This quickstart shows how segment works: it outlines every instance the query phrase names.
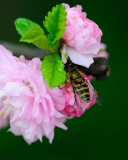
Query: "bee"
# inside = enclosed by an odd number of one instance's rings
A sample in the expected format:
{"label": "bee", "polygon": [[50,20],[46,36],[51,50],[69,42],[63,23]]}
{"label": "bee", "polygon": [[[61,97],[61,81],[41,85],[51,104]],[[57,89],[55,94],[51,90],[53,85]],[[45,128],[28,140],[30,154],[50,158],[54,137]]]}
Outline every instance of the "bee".
{"label": "bee", "polygon": [[100,97],[99,97],[97,93],[89,82],[88,79],[84,78],[81,73],[77,68],[70,68],[68,72],[67,73],[67,78],[68,80],[72,85],[75,96],[75,101],[78,107],[83,110],[86,107],[84,107],[86,103],[92,100],[93,98],[94,102],[95,100],[97,104],[102,105],[102,101]]}

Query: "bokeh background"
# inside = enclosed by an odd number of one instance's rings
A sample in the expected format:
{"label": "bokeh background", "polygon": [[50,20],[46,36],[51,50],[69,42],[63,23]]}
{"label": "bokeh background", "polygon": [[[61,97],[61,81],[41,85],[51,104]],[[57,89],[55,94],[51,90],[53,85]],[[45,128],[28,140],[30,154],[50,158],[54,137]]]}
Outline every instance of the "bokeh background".
{"label": "bokeh background", "polygon": [[20,37],[16,31],[14,25],[14,21],[16,18],[23,17],[27,18],[41,25],[45,15],[52,9],[52,7],[63,2],[68,3],[73,7],[77,4],[81,4],[83,7],[83,11],[87,12],[88,18],[96,22],[102,30],[103,32],[102,42],[107,44],[107,50],[109,54],[109,65],[111,69],[111,74],[102,81],[94,80],[92,83],[96,90],[97,90],[103,101],[103,105],[102,107],[95,104],[92,108],[88,110],[79,118],[75,118],[66,122],[68,130],[64,131],[58,128],[55,129],[55,136],[52,144],[49,144],[48,140],[44,136],[42,144],[38,141],[29,146],[23,139],[22,137],[16,137],[5,129],[0,130],[0,159],[11,160],[24,160],[22,159],[41,160],[75,160],[79,159],[92,160],[128,160],[128,87],[128,24],[128,0],[71,0],[73,1],[49,0],[1,0],[0,3],[0,39],[9,42],[20,43],[19,40]]}

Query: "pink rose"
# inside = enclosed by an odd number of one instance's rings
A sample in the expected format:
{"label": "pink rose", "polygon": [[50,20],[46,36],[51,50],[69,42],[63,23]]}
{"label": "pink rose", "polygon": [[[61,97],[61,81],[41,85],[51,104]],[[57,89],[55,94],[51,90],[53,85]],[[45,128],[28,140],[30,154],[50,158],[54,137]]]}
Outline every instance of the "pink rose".
{"label": "pink rose", "polygon": [[[76,7],[70,8],[69,5],[65,4],[62,5],[66,6],[67,18],[67,22],[66,30],[63,35],[62,40],[66,42],[66,44],[64,44],[64,50],[63,54],[64,54],[67,53],[73,63],[87,67],[87,68],[94,62],[93,59],[96,55],[100,49],[100,44],[102,33],[97,24],[90,20],[86,18],[86,14],[85,12],[81,12],[82,10],[82,6],[78,5]],[[63,55],[61,56],[65,57]]]}
{"label": "pink rose", "polygon": [[54,130],[55,126],[65,129],[68,128],[63,124],[66,119],[64,115],[61,113],[65,106],[65,99],[60,89],[57,87],[51,90],[47,85],[43,79],[42,73],[40,69],[41,69],[41,62],[39,58],[35,58],[30,61],[26,61],[24,57],[17,58],[13,56],[10,52],[0,45],[0,66],[1,70],[0,75],[0,103],[3,103],[0,106],[0,121],[2,117],[2,122],[1,126],[3,126],[7,123],[3,120],[3,116],[5,119],[6,117],[10,119],[10,131],[16,135],[22,135],[26,141],[30,144],[38,139],[42,142],[42,137],[45,136],[48,138],[50,143],[51,143],[54,137]]}

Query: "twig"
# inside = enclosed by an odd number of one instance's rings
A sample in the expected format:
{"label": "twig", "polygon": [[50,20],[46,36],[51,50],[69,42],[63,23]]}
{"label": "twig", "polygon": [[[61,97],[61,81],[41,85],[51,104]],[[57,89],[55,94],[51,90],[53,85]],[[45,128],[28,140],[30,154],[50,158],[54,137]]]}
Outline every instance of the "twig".
{"label": "twig", "polygon": [[18,57],[21,55],[23,55],[26,57],[24,58],[31,59],[35,57],[37,57],[41,58],[45,56],[49,55],[49,53],[43,50],[38,48],[32,47],[22,44],[16,44],[8,42],[2,41],[0,39],[0,44],[1,44],[7,49],[13,52],[14,55]]}

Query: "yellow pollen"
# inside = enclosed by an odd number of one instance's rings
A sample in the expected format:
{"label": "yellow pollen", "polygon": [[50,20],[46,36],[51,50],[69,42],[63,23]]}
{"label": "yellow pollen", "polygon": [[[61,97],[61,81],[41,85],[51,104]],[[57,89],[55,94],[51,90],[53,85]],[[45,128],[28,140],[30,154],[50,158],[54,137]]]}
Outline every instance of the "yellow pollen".
{"label": "yellow pollen", "polygon": [[[17,109],[17,108],[12,105],[8,106],[4,111],[3,109],[0,113],[0,116],[4,115],[2,114],[5,113],[5,110],[6,112],[9,108],[10,107]],[[6,117],[7,116],[3,116],[3,118]],[[6,104],[5,104],[3,105],[8,105]],[[6,119],[7,118],[5,118],[5,119]]]}
{"label": "yellow pollen", "polygon": [[28,83],[27,81],[26,85],[30,85],[29,81]]}
{"label": "yellow pollen", "polygon": [[32,92],[33,92],[33,89],[30,85],[29,87]]}
{"label": "yellow pollen", "polygon": [[73,18],[73,21],[76,17],[75,15]]}
{"label": "yellow pollen", "polygon": [[18,109],[12,105],[9,106],[16,109]]}
{"label": "yellow pollen", "polygon": [[2,110],[0,113],[0,116],[4,114],[2,113],[6,112]]}
{"label": "yellow pollen", "polygon": [[4,114],[3,118],[6,119],[7,118]]}
{"label": "yellow pollen", "polygon": [[33,88],[31,87],[29,82],[25,82],[24,79],[22,82],[27,86],[29,87],[32,92],[33,92]]}

